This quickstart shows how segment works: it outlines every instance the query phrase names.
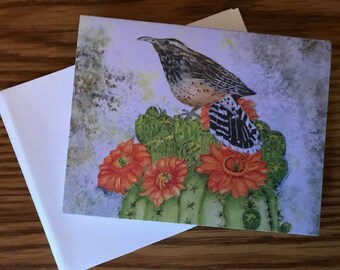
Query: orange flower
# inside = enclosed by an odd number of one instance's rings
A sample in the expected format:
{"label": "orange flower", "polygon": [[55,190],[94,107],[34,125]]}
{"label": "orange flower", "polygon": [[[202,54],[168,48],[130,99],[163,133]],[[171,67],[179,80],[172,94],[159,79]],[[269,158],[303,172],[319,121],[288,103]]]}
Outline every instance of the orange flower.
{"label": "orange flower", "polygon": [[148,195],[153,202],[156,207],[160,206],[164,201],[175,196],[179,195],[181,190],[185,188],[183,183],[188,171],[187,166],[184,160],[173,157],[169,157],[171,158],[160,159],[155,163],[148,167],[144,174],[144,180],[141,187],[145,190],[139,194],[143,196]]}
{"label": "orange flower", "polygon": [[[254,108],[255,107],[255,103],[253,101],[247,100],[243,98],[239,98],[237,101],[237,102],[242,108],[248,116],[249,117],[251,121],[258,119],[258,116]],[[203,129],[204,129],[208,130],[210,127],[210,123],[209,112],[211,105],[210,104],[203,106],[201,109],[201,114],[200,121],[202,125]]]}
{"label": "orange flower", "polygon": [[209,110],[210,110],[211,105],[209,104],[204,106],[201,109],[201,114],[200,121],[202,125],[203,129],[209,130],[210,126]]}
{"label": "orange flower", "polygon": [[220,148],[218,150],[214,145],[210,145],[210,155],[201,155],[201,161],[203,162],[200,166],[196,168],[196,172],[207,174],[209,175],[208,183],[208,187],[213,193],[220,192],[222,195],[231,191],[233,197],[238,198],[241,196],[247,196],[250,189],[257,190],[260,186],[265,184],[267,170],[265,162],[261,160],[261,151],[255,154],[242,154],[232,150],[220,144]]}
{"label": "orange flower", "polygon": [[255,107],[255,103],[254,102],[243,98],[239,98],[237,101],[237,102],[242,108],[248,116],[252,122],[253,121],[259,118],[254,108]]}
{"label": "orange flower", "polygon": [[106,191],[120,193],[124,194],[130,187],[132,183],[136,183],[141,176],[145,167],[151,163],[151,158],[144,145],[139,143],[135,144],[133,143],[133,139],[129,139],[128,141],[120,143],[115,150],[111,151],[109,155],[105,158],[103,162],[100,166],[100,170],[98,176],[98,186],[105,189]]}

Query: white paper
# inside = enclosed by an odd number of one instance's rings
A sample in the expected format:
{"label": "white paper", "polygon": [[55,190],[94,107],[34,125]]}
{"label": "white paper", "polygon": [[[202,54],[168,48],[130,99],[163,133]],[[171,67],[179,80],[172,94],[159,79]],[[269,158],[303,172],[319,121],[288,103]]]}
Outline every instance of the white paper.
{"label": "white paper", "polygon": [[[158,241],[194,227],[190,225],[141,221],[63,214],[62,209],[63,193],[72,98],[74,71],[74,66],[0,92],[0,111],[23,173],[49,242],[57,264],[60,269],[84,269],[123,255]],[[235,9],[216,14],[216,24],[214,24],[214,16],[208,17],[209,26],[240,31],[246,30],[238,9]],[[205,19],[191,25],[199,26],[205,26]]]}

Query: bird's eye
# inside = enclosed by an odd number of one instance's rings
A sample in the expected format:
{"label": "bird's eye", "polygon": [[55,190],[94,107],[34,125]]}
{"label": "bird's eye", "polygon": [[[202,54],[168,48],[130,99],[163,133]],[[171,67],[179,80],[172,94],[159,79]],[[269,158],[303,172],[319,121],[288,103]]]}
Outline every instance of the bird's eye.
{"label": "bird's eye", "polygon": [[163,44],[166,45],[170,44],[169,43],[168,39],[167,41],[166,39]]}

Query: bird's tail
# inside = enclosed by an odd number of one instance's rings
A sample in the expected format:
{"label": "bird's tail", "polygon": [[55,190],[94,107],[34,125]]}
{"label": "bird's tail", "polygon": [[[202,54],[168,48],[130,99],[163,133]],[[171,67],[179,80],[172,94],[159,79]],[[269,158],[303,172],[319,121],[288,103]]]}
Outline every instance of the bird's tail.
{"label": "bird's tail", "polygon": [[235,100],[232,96],[226,96],[225,98],[211,105],[209,110],[210,128],[210,132],[215,138],[217,140],[221,142],[226,146],[241,153],[248,153],[252,154],[258,152],[261,148],[262,144],[260,140],[260,135],[257,128],[239,104]]}

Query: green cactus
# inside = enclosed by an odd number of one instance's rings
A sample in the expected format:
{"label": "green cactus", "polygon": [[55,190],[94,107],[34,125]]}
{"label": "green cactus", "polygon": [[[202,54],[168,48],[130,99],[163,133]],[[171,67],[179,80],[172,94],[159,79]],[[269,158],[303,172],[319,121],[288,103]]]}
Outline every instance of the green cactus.
{"label": "green cactus", "polygon": [[262,152],[262,160],[267,162],[266,166],[268,170],[266,184],[257,190],[251,190],[247,196],[234,198],[230,192],[223,195],[218,192],[214,193],[207,188],[208,176],[194,171],[201,163],[200,156],[209,153],[211,144],[216,144],[215,140],[209,132],[203,129],[199,119],[184,119],[178,116],[170,117],[162,110],[152,107],[137,119],[135,129],[138,140],[145,145],[154,163],[161,158],[165,158],[173,156],[185,160],[188,170],[184,183],[185,189],[181,190],[180,195],[166,200],[158,207],[146,196],[139,195],[143,191],[141,182],[132,186],[125,195],[120,212],[120,218],[128,218],[183,223],[228,228],[280,232],[289,232],[292,226],[287,222],[280,224],[281,220],[278,208],[277,195],[275,189],[284,178],[287,173],[287,163],[284,158],[286,146],[284,136],[276,131],[271,131],[269,127],[265,122],[259,121],[254,122],[260,132],[261,139],[263,143]]}
{"label": "green cactus", "polygon": [[287,173],[288,169],[287,163],[283,158],[285,154],[286,148],[285,138],[280,132],[276,131],[271,131],[268,125],[264,122],[260,121],[256,121],[255,124],[260,131],[260,135],[263,142],[262,153],[262,159],[268,162],[266,166],[269,170],[267,177],[267,185],[272,185],[270,186],[276,187],[280,183]]}
{"label": "green cactus", "polygon": [[138,118],[135,124],[135,132],[138,140],[146,146],[153,160],[157,160],[157,159],[171,155],[175,155],[175,143],[174,138],[175,132],[174,121],[171,117],[167,116],[166,112],[162,110],[159,110],[151,106],[146,112],[146,113]]}

